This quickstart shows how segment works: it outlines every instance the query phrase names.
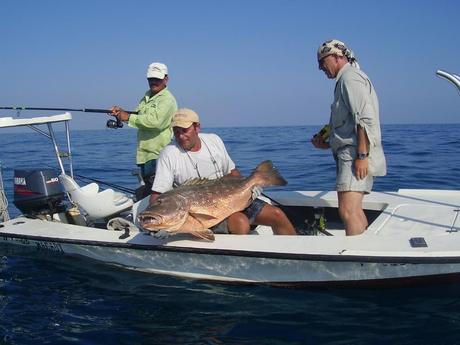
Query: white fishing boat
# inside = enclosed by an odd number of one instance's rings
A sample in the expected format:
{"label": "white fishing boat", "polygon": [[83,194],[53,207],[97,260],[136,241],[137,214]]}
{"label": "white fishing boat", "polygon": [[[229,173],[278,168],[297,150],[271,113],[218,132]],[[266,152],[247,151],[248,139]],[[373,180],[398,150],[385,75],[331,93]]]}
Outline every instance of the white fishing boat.
{"label": "white fishing boat", "polygon": [[[347,237],[337,212],[338,203],[335,192],[316,191],[268,192],[266,200],[281,206],[301,234],[297,236],[274,236],[270,228],[259,226],[248,235],[235,235],[217,234],[212,242],[199,239],[189,234],[177,234],[164,239],[157,238],[139,228],[136,222],[137,214],[147,206],[147,199],[134,203],[131,196],[108,189],[101,191],[95,182],[81,187],[74,181],[70,147],[69,112],[61,115],[26,119],[0,118],[0,127],[28,126],[51,139],[60,169],[59,176],[49,171],[18,171],[15,177],[15,204],[25,214],[8,221],[6,212],[0,226],[0,242],[17,246],[28,246],[34,250],[47,252],[51,255],[77,255],[119,266],[146,272],[198,279],[243,283],[260,283],[286,285],[332,285],[343,286],[359,284],[373,285],[428,281],[433,282],[460,280],[460,190],[444,190],[402,189],[394,192],[373,192],[364,198],[364,209],[369,221],[369,228],[361,235]],[[67,152],[59,151],[52,126],[57,123],[64,123],[67,135]],[[460,89],[460,80],[458,76],[439,71],[439,75],[450,80]],[[63,160],[68,157],[67,172]],[[41,125],[48,127],[48,132],[40,129]]]}

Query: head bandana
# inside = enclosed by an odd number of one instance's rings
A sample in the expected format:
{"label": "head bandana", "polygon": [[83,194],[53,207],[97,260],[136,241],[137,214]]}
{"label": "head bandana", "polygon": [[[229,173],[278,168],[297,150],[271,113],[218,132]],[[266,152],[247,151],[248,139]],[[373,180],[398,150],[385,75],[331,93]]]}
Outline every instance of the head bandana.
{"label": "head bandana", "polygon": [[338,40],[333,39],[325,42],[319,47],[317,54],[318,61],[327,56],[334,54],[338,56],[345,56],[350,64],[359,69],[360,68],[356,58],[352,50],[347,47],[344,43]]}

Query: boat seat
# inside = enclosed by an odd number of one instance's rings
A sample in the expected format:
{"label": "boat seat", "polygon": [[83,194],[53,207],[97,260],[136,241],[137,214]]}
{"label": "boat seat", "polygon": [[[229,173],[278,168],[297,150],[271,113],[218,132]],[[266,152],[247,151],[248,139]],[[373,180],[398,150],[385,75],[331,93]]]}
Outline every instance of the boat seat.
{"label": "boat seat", "polygon": [[67,175],[61,174],[59,180],[63,186],[65,191],[70,195],[71,200],[85,212],[88,220],[92,221],[99,219],[104,219],[130,208],[133,204],[133,200],[124,194],[115,191],[111,189],[106,189],[100,192],[98,183],[93,183],[80,187],[73,178]]}
{"label": "boat seat", "polygon": [[142,199],[136,202],[133,206],[133,220],[134,224],[138,227],[140,227],[140,225],[137,216],[149,206],[149,204],[150,196],[147,196]]}

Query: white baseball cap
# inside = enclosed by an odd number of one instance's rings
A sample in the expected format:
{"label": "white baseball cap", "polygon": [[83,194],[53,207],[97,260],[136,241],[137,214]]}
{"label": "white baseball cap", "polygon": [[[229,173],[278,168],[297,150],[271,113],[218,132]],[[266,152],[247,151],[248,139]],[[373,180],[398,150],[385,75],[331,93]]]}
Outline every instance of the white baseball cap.
{"label": "white baseball cap", "polygon": [[147,78],[151,78],[164,79],[168,72],[167,66],[165,64],[157,62],[156,62],[149,64],[147,71]]}

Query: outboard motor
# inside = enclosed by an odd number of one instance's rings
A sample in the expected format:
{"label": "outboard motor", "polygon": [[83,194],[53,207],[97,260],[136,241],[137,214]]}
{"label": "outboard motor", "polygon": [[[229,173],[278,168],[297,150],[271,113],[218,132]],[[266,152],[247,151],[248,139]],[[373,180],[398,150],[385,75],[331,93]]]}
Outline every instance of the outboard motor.
{"label": "outboard motor", "polygon": [[51,215],[60,212],[65,208],[62,204],[65,194],[55,171],[51,169],[42,169],[38,170],[14,170],[14,204],[22,213],[30,215],[38,215],[36,214]]}

